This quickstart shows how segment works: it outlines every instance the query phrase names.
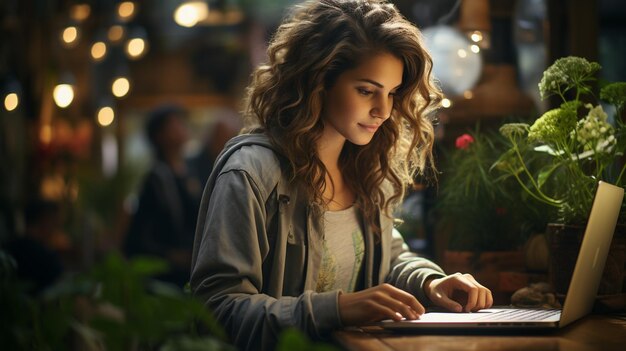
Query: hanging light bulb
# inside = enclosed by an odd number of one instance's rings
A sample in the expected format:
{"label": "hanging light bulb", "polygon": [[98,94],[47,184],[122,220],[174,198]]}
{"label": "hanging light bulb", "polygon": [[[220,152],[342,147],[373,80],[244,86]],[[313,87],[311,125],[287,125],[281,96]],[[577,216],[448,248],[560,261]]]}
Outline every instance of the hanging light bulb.
{"label": "hanging light bulb", "polygon": [[117,5],[117,16],[120,21],[127,22],[131,20],[135,16],[136,12],[136,4],[132,1],[123,1]]}
{"label": "hanging light bulb", "polygon": [[114,109],[110,106],[103,106],[98,110],[97,115],[97,120],[99,125],[103,127],[104,127],[108,126],[112,124],[115,118],[115,114]]}
{"label": "hanging light bulb", "polygon": [[174,13],[174,19],[177,24],[184,27],[191,27],[195,26],[198,22],[202,21],[208,17],[209,12],[209,8],[207,3],[203,1],[187,1],[179,6]]}
{"label": "hanging light bulb", "polygon": [[147,51],[148,45],[146,38],[146,34],[145,30],[141,27],[134,27],[125,46],[125,51],[128,57],[133,60],[139,59],[145,55]]}
{"label": "hanging light bulb", "polygon": [[70,12],[70,16],[74,21],[81,22],[87,19],[89,16],[91,12],[91,8],[89,4],[76,4],[71,7]]}
{"label": "hanging light bulb", "polygon": [[77,44],[79,36],[79,31],[78,27],[71,25],[64,28],[61,34],[61,40],[64,46],[67,47],[72,47]]}
{"label": "hanging light bulb", "polygon": [[4,106],[6,110],[10,112],[14,110],[18,107],[19,103],[19,96],[15,93],[10,93],[6,95],[4,99]]}
{"label": "hanging light bulb", "polygon": [[453,105],[452,104],[451,100],[447,98],[443,98],[441,101],[441,105],[445,108],[449,108]]}
{"label": "hanging light bulb", "polygon": [[112,92],[114,96],[119,98],[123,97],[129,92],[130,88],[130,84],[129,80],[125,77],[118,77],[113,81],[112,86]]}
{"label": "hanging light bulb", "polygon": [[68,72],[64,72],[61,76],[58,83],[53,90],[53,97],[55,102],[58,107],[64,108],[68,107],[72,102],[74,98],[74,88],[75,80],[72,74]]}
{"label": "hanging light bulb", "polygon": [[473,42],[478,43],[482,41],[483,39],[483,35],[481,31],[477,30],[474,31],[469,33],[470,37],[470,38]]}
{"label": "hanging light bulb", "polygon": [[62,108],[65,108],[69,106],[73,100],[74,94],[73,86],[69,84],[58,84],[53,91],[53,95],[56,105]]}
{"label": "hanging light bulb", "polygon": [[489,0],[465,0],[461,2],[460,17],[458,25],[459,29],[476,45],[482,49],[488,49],[491,45],[490,41],[491,25]]}
{"label": "hanging light bulb", "polygon": [[137,59],[144,55],[146,51],[146,42],[144,39],[140,38],[133,38],[128,41],[128,42],[126,46],[126,51],[130,59]]}
{"label": "hanging light bulb", "polygon": [[91,56],[94,60],[95,61],[101,61],[106,56],[107,52],[107,47],[105,42],[101,41],[96,41],[91,47],[91,51],[90,49]]}
{"label": "hanging light bulb", "polygon": [[118,25],[112,25],[109,29],[107,35],[108,38],[110,42],[116,44],[122,41],[125,35],[125,29],[122,25],[116,24]]}
{"label": "hanging light bulb", "polygon": [[10,112],[16,110],[20,103],[21,86],[17,80],[13,78],[9,78],[3,90],[3,94],[2,94],[4,106],[5,110]]}

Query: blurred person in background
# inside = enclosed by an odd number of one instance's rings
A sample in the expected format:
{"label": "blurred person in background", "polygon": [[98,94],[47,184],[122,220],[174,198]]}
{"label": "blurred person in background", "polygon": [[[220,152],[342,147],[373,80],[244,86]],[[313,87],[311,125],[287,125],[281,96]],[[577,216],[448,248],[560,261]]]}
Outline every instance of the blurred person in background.
{"label": "blurred person in background", "polygon": [[128,257],[141,256],[155,256],[166,260],[170,266],[170,271],[157,278],[172,283],[182,288],[189,279],[191,252],[199,202],[199,193],[201,189],[189,175],[184,155],[184,148],[189,138],[189,132],[186,123],[187,111],[178,105],[161,105],[149,113],[145,128],[146,134],[154,155],[153,163],[143,182],[139,196],[137,210],[132,216],[128,231],[125,238],[124,251]]}
{"label": "blurred person in background", "polygon": [[196,178],[202,189],[212,171],[214,162],[228,140],[229,140],[238,134],[242,127],[241,117],[234,111],[230,110],[224,110],[209,125],[206,130],[201,147],[198,153],[188,160],[189,173]]}

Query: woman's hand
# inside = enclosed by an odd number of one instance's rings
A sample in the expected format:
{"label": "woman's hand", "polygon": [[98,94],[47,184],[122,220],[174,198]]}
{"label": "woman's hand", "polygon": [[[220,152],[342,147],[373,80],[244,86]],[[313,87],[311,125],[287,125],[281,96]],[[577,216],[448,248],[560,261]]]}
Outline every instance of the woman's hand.
{"label": "woman's hand", "polygon": [[477,282],[472,275],[457,273],[451,275],[426,281],[424,285],[424,291],[426,295],[434,304],[445,308],[451,311],[460,312],[464,311],[469,312],[491,307],[493,303],[493,298],[490,290]]}
{"label": "woman's hand", "polygon": [[383,284],[362,291],[351,293],[343,293],[339,295],[339,308],[340,316],[344,325],[348,326],[355,325],[361,325],[386,319],[401,320],[402,318],[411,319],[416,319],[425,312],[424,308],[417,300],[414,296],[389,284]]}

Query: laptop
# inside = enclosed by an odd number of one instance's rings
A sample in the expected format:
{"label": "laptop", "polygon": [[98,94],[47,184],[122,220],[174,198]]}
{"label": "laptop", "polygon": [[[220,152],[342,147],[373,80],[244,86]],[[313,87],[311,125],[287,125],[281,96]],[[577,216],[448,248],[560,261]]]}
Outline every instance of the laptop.
{"label": "laptop", "polygon": [[437,312],[428,312],[421,316],[419,320],[404,320],[400,321],[386,320],[376,324],[386,329],[407,332],[422,332],[438,330],[487,330],[550,329],[561,328],[583,317],[591,312],[595,299],[624,196],[624,189],[601,181],[598,185],[572,278],[565,299],[563,309],[496,308],[485,309],[471,313]]}

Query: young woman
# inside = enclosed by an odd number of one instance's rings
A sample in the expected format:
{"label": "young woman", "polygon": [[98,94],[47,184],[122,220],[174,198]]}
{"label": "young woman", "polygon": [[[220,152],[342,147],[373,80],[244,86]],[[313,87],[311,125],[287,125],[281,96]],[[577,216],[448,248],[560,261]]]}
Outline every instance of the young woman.
{"label": "young woman", "polygon": [[[416,319],[423,313],[425,304],[439,305],[454,311],[473,311],[492,306],[491,292],[466,274],[446,275],[437,265],[410,252],[393,225],[392,211],[416,173],[430,166],[433,130],[429,115],[439,99],[439,93],[430,81],[431,59],[423,47],[418,30],[400,15],[393,5],[381,0],[314,0],[300,5],[278,29],[268,49],[269,63],[257,69],[248,92],[247,109],[250,124],[245,133],[231,140],[218,158],[204,192],[197,228],[192,263],[191,288],[215,314],[237,346],[243,349],[272,348],[279,330],[294,326],[314,337],[324,337],[331,329],[388,319]],[[456,301],[457,292],[464,292],[462,301]]]}

